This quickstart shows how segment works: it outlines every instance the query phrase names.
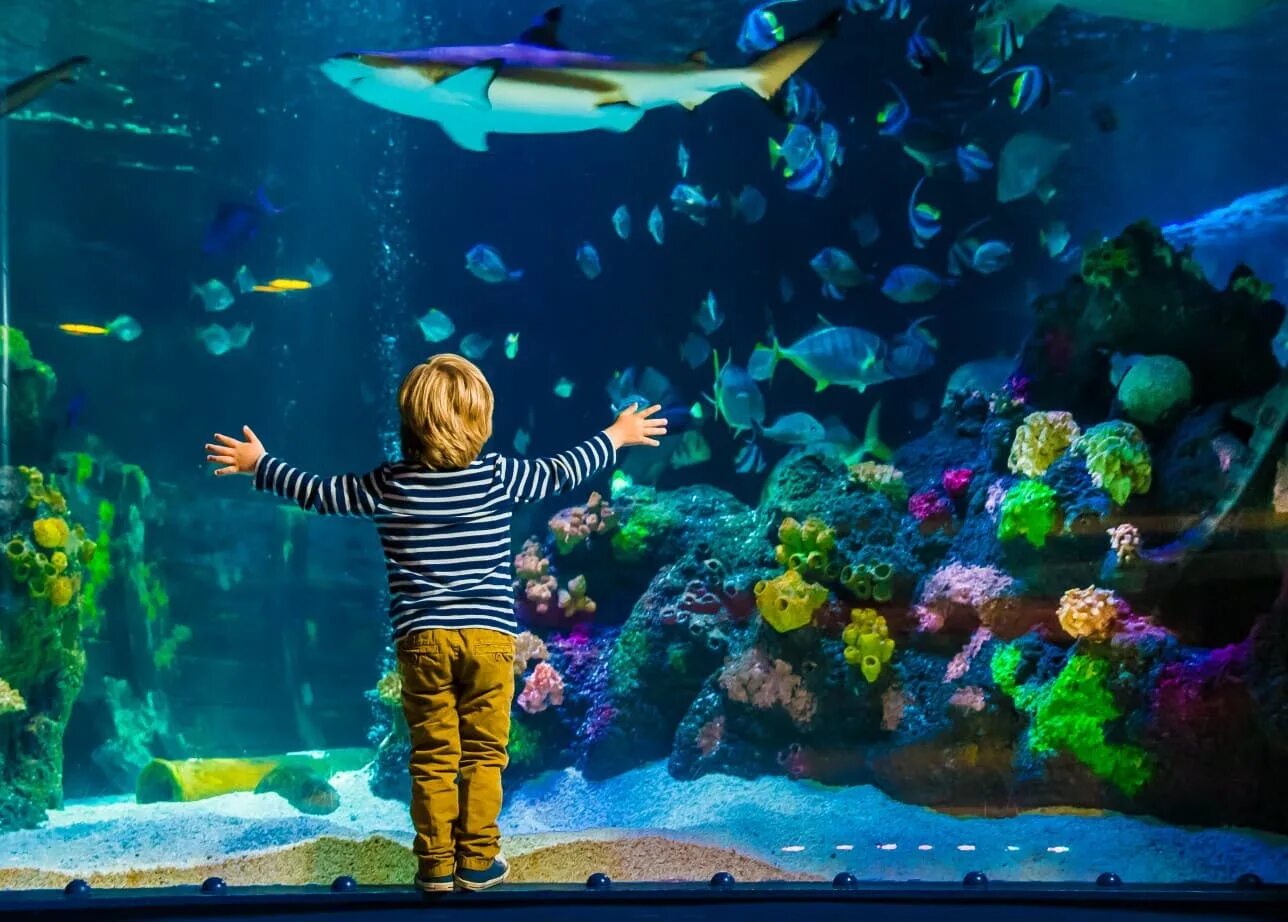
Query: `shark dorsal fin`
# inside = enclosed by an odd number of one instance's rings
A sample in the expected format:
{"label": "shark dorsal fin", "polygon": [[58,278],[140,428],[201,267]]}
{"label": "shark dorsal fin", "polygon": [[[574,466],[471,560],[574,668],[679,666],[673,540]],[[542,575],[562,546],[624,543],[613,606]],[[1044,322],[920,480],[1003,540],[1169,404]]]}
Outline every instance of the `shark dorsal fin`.
{"label": "shark dorsal fin", "polygon": [[686,62],[704,67],[709,67],[711,63],[706,49],[699,49],[694,51],[686,57]]}
{"label": "shark dorsal fin", "polygon": [[558,30],[563,14],[562,7],[553,7],[534,20],[533,24],[522,32],[516,41],[520,44],[541,47],[557,50],[564,50],[565,46],[559,41]]}
{"label": "shark dorsal fin", "polygon": [[491,109],[489,94],[490,88],[504,62],[500,58],[487,60],[458,72],[441,80],[436,87],[438,91],[449,94],[462,104],[477,109]]}

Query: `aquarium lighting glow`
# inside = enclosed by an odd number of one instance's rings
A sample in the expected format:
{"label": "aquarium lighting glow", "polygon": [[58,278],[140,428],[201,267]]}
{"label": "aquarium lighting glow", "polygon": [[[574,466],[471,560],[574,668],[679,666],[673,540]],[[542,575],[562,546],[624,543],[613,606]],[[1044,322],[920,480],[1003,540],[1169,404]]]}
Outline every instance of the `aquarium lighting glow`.
{"label": "aquarium lighting glow", "polygon": [[922,844],[918,846],[918,851],[929,851],[933,850],[933,846],[929,844]]}
{"label": "aquarium lighting glow", "polygon": [[1008,852],[1015,852],[1020,850],[1018,846],[1009,845],[1005,847]]}
{"label": "aquarium lighting glow", "polygon": [[876,846],[879,850],[890,851],[897,850],[898,847],[896,843],[881,843]]}
{"label": "aquarium lighting glow", "polygon": [[781,851],[785,853],[796,853],[803,852],[806,848],[802,845],[783,846]]}
{"label": "aquarium lighting glow", "polygon": [[1059,845],[1055,846],[1051,846],[1047,848],[1048,852],[1060,854],[1067,853],[1070,849],[1066,846]]}
{"label": "aquarium lighting glow", "polygon": [[844,851],[846,852],[853,851],[854,847],[852,844],[839,844],[835,846],[835,851]]}
{"label": "aquarium lighting glow", "polygon": [[976,850],[976,846],[972,844],[961,844],[957,846],[958,851],[968,852],[972,852]]}

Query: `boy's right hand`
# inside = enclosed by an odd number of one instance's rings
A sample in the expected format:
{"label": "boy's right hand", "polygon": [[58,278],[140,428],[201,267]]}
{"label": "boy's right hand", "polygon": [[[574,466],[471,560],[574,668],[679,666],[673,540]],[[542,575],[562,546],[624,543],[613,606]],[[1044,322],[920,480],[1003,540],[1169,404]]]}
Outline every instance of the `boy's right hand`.
{"label": "boy's right hand", "polygon": [[638,404],[632,404],[621,412],[614,423],[604,431],[617,449],[640,445],[659,446],[659,441],[655,438],[667,435],[667,419],[652,416],[662,408],[656,404],[643,409],[637,409]]}

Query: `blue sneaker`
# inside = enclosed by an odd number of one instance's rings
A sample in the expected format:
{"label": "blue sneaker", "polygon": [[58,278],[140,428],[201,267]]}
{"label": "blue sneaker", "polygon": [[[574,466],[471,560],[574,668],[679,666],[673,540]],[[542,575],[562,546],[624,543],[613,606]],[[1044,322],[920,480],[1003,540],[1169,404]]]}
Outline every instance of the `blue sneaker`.
{"label": "blue sneaker", "polygon": [[454,879],[451,874],[427,878],[422,877],[418,874],[415,879],[415,886],[424,893],[447,893],[454,891]]}
{"label": "blue sneaker", "polygon": [[458,867],[455,874],[455,885],[463,890],[474,892],[485,890],[496,886],[504,882],[509,876],[510,868],[505,859],[498,856],[487,869],[477,871]]}

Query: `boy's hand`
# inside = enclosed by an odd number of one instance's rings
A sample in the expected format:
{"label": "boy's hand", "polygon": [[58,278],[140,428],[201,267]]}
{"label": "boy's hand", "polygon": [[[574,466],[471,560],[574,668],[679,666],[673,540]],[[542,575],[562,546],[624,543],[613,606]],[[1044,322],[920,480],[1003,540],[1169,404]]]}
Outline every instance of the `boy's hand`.
{"label": "boy's hand", "polygon": [[658,438],[667,434],[667,420],[663,418],[654,418],[653,414],[661,409],[660,405],[653,405],[641,410],[637,410],[638,404],[632,404],[621,412],[614,424],[604,430],[616,449],[639,445],[659,446]]}
{"label": "boy's hand", "polygon": [[218,444],[206,444],[207,460],[217,466],[213,473],[217,476],[232,474],[252,474],[259,460],[265,453],[264,447],[258,438],[248,426],[243,426],[246,442],[216,432],[214,439]]}

